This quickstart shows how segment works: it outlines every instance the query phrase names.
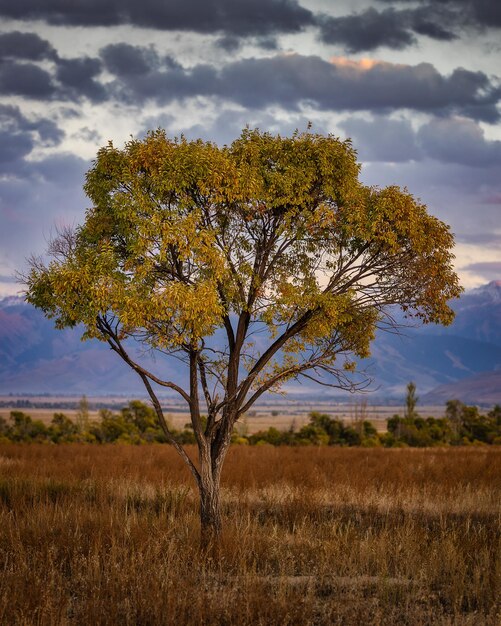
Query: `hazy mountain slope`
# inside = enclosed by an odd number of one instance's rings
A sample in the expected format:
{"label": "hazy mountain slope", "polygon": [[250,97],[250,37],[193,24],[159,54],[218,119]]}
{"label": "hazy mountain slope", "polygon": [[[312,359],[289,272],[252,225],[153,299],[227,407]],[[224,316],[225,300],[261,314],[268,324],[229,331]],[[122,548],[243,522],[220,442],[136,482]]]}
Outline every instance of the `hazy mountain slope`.
{"label": "hazy mountain slope", "polygon": [[456,312],[456,318],[452,326],[439,328],[439,334],[460,336],[496,345],[501,346],[501,281],[493,281],[486,285],[469,291],[451,305]]}
{"label": "hazy mountain slope", "polygon": [[421,402],[425,404],[441,404],[451,399],[457,399],[466,404],[484,404],[488,405],[501,404],[501,370],[481,373],[454,383],[439,386],[427,394],[421,397]]}
{"label": "hazy mountain slope", "polygon": [[[379,333],[373,345],[372,358],[361,363],[374,380],[373,387],[380,396],[401,396],[408,381],[415,380],[421,396],[439,385],[449,385],[458,381],[471,380],[473,398],[477,392],[477,401],[483,401],[483,394],[489,393],[478,374],[501,370],[501,280],[470,291],[453,305],[458,315],[451,327],[428,326],[419,329],[407,328],[399,335]],[[52,321],[45,319],[41,313],[18,298],[0,299],[0,393],[69,393],[106,394],[143,392],[136,375],[104,344],[94,341],[80,342],[80,329],[55,330]],[[154,363],[149,359],[149,365],[162,376],[185,385],[184,373],[175,360],[161,359]],[[328,391],[311,383],[301,386],[302,392],[321,393]]]}
{"label": "hazy mountain slope", "polygon": [[[144,393],[144,389],[136,374],[112,352],[107,344],[96,341],[81,341],[82,330],[78,328],[73,329],[55,330],[53,320],[48,320],[38,311],[18,298],[9,298],[0,301],[0,393],[60,393],[115,394]],[[168,375],[175,374],[174,365],[161,359],[153,363],[151,358],[146,361],[159,372],[164,372]]]}
{"label": "hazy mountain slope", "polygon": [[382,389],[398,395],[403,393],[407,383],[412,380],[416,383],[421,392],[429,390],[440,384],[454,382],[481,372],[501,368],[501,346],[453,335],[442,335],[407,329],[404,336],[379,335],[373,345],[371,364],[368,370],[372,375],[376,383],[381,380]]}

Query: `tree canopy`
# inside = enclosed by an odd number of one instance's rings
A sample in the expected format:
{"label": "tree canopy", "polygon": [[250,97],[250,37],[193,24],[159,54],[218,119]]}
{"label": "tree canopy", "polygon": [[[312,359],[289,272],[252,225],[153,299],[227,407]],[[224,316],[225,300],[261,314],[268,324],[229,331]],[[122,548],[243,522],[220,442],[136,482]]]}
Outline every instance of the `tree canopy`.
{"label": "tree canopy", "polygon": [[[279,389],[285,381],[306,377],[327,385],[351,388],[358,383],[351,375],[356,357],[368,357],[377,326],[393,326],[392,306],[399,306],[407,317],[442,324],[450,323],[454,315],[447,302],[461,292],[452,264],[453,237],[450,230],[405,189],[366,187],[359,180],[360,168],[351,142],[307,132],[285,137],[247,129],[231,145],[221,147],[201,140],[169,139],[162,130],[151,132],[142,140],[132,139],[120,150],[111,143],[100,150],[83,186],[92,204],[81,227],[63,232],[49,245],[50,261],[32,259],[26,298],[62,327],[85,324],[85,337],[104,340],[141,376],[164,428],[168,432],[154,386],[174,389],[187,402],[201,455],[198,469],[179,448],[200,485],[207,462],[216,483],[234,423],[266,391]],[[161,352],[177,356],[185,363],[189,381],[187,389],[142,367],[125,347],[131,337]],[[199,393],[203,396],[206,419],[202,420]]]}

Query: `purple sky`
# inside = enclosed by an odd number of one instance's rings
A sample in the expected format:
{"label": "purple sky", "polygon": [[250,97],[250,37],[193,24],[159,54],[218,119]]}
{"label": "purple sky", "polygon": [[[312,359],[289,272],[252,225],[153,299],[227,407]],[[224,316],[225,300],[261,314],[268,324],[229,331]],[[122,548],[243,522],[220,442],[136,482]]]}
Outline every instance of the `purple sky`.
{"label": "purple sky", "polygon": [[490,0],[374,0],[370,1],[290,0],[93,0],[63,3],[58,0],[0,0],[0,297],[21,290],[12,275],[25,268],[28,255],[43,252],[55,227],[82,221],[87,202],[81,190],[84,174],[99,147],[111,139],[117,145],[152,128],[165,127],[168,132],[229,143],[245,125],[287,134],[312,122],[314,131],[352,137],[363,166],[362,179],[369,184],[405,186],[428,205],[431,212],[450,224],[457,238],[456,263],[464,286],[471,287],[501,277],[501,3]]}

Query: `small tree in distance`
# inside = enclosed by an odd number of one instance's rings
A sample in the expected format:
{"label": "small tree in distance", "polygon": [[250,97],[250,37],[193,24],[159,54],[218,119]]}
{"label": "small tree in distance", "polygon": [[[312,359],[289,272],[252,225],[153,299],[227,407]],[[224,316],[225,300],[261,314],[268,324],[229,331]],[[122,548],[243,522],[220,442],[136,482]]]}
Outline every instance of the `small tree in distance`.
{"label": "small tree in distance", "polygon": [[[397,187],[369,188],[358,182],[359,168],[351,142],[307,132],[284,137],[247,129],[229,146],[220,147],[202,140],[168,139],[162,130],[149,133],[144,140],[132,140],[119,150],[110,143],[100,150],[83,187],[92,203],[82,227],[62,232],[49,246],[50,263],[33,258],[27,281],[27,300],[55,319],[57,328],[85,324],[84,338],[102,339],[135,371],[144,384],[165,434],[192,472],[199,489],[202,542],[209,545],[221,533],[220,475],[234,425],[265,392],[278,390],[287,380],[304,379],[332,387],[354,390],[366,382],[353,376],[355,357],[367,357],[376,329],[396,326],[387,307],[396,305],[421,322],[450,323],[454,315],[446,302],[461,292],[452,264],[453,237],[445,224],[428,214],[425,206]],[[198,448],[198,461],[194,461],[172,436],[157,395],[158,389],[172,389],[187,403]],[[128,349],[132,339],[181,361],[188,375],[186,387],[145,368]]]}
{"label": "small tree in distance", "polygon": [[416,384],[411,380],[407,385],[406,390],[406,394],[405,401],[406,407],[403,415],[407,418],[413,418],[417,416],[416,407],[419,398],[416,395]]}

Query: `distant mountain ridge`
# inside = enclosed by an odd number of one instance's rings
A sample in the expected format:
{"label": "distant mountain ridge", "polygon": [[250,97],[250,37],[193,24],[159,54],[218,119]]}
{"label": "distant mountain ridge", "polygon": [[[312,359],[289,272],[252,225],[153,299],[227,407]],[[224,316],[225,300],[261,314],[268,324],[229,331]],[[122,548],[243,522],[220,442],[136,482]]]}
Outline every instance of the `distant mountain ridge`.
{"label": "distant mountain ridge", "polygon": [[[501,281],[494,281],[486,285],[469,291],[452,305],[456,312],[456,319],[450,327],[429,326],[403,329],[401,335],[380,332],[373,344],[372,357],[361,364],[374,379],[374,387],[379,397],[401,397],[409,380],[415,380],[421,398],[438,399],[448,392],[461,399],[461,394],[471,402],[501,402],[501,386],[498,374],[501,370]],[[144,392],[136,375],[103,343],[96,341],[80,342],[81,331],[77,329],[56,330],[51,320],[19,298],[11,296],[0,300],[0,393],[105,394],[136,394]],[[176,363],[162,358],[153,363],[151,357],[147,357],[151,366],[179,384],[187,384]],[[290,393],[300,392],[330,395],[312,383],[300,387],[296,384],[289,386]]]}

